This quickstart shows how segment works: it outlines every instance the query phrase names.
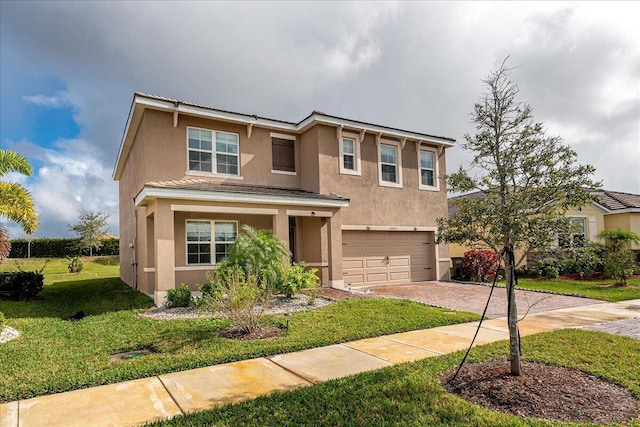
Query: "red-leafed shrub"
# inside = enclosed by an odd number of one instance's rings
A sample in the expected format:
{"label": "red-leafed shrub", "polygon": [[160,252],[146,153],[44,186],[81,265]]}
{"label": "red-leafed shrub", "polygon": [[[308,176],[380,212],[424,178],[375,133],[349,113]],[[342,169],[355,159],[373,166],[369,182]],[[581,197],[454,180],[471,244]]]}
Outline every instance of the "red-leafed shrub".
{"label": "red-leafed shrub", "polygon": [[495,275],[499,265],[499,255],[492,250],[473,250],[464,253],[462,261],[462,264],[465,274],[477,281],[486,281],[486,279]]}

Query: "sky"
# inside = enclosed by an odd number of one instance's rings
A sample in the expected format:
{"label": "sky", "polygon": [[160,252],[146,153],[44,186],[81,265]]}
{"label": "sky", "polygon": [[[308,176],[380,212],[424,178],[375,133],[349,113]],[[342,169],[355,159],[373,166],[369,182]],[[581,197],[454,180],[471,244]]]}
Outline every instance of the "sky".
{"label": "sky", "polygon": [[[1,1],[0,6],[0,146],[23,154],[35,168],[32,177],[11,174],[2,178],[23,184],[32,194],[42,222],[35,237],[71,237],[68,225],[77,222],[79,208],[109,212],[111,233],[118,236],[118,186],[111,176],[134,92],[144,92],[244,113],[297,122],[312,111],[456,139],[459,145],[473,129],[470,113],[485,89],[481,81],[507,57],[520,91],[519,99],[532,105],[535,121],[544,123],[549,135],[558,135],[577,152],[579,163],[594,165],[605,189],[640,194],[640,45],[640,2],[373,2],[67,2]],[[447,150],[447,171],[466,166],[473,155],[457,146]],[[8,223],[12,237],[26,237],[17,224]]]}

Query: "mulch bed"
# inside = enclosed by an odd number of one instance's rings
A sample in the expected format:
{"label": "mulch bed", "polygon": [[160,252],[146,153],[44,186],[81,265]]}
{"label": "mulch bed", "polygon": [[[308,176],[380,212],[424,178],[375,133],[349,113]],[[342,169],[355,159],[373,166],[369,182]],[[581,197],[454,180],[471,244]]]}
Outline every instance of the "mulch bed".
{"label": "mulch bed", "polygon": [[454,382],[450,381],[456,370],[449,371],[441,376],[444,387],[450,392],[456,394],[473,403],[513,415],[566,422],[621,423],[640,417],[640,406],[637,400],[625,389],[611,382],[574,369],[560,367],[531,362],[522,362],[522,374],[518,377],[510,375],[510,363],[506,360],[490,360],[465,365]]}
{"label": "mulch bed", "polygon": [[262,327],[251,333],[247,333],[247,332],[238,328],[232,328],[226,329],[218,333],[218,336],[223,338],[249,341],[263,339],[279,337],[284,331],[284,329],[274,326],[270,326],[268,327]]}

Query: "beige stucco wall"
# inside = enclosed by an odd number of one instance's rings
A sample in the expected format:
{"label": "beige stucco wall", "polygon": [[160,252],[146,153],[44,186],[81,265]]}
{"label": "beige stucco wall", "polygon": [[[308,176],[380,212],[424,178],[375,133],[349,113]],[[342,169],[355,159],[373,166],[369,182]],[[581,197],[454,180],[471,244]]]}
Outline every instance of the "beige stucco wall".
{"label": "beige stucco wall", "polygon": [[[327,266],[330,259],[340,252],[336,249],[333,254],[327,252],[329,238],[340,239],[335,225],[436,227],[436,217],[447,215],[446,189],[440,180],[440,191],[419,190],[416,145],[408,141],[401,154],[403,188],[382,187],[378,183],[378,155],[375,136],[368,133],[360,144],[362,176],[343,175],[339,173],[339,144],[335,127],[316,125],[295,138],[296,175],[272,173],[271,133],[269,129],[253,127],[250,139],[246,126],[183,115],[179,116],[177,128],[173,126],[173,114],[146,109],[141,120],[135,140],[124,166],[120,180],[121,278],[132,287],[136,282],[135,269],[131,262],[137,262],[137,284],[142,292],[152,294],[157,284],[157,267],[168,259],[157,259],[158,249],[154,244],[158,232],[171,236],[159,221],[157,209],[168,210],[171,203],[185,204],[185,201],[164,200],[153,207],[134,207],[133,200],[147,182],[201,178],[240,184],[269,185],[279,187],[301,188],[325,194],[338,194],[351,199],[350,207],[341,209],[339,221],[332,222],[332,228],[328,227],[326,219],[304,217],[298,223],[298,258],[317,265],[325,282],[330,274]],[[241,179],[224,178],[210,174],[188,173],[187,156],[187,130],[189,126],[234,133],[239,137]],[[175,267],[185,267],[184,221],[188,218],[199,219],[232,219],[261,228],[279,227],[281,236],[285,237],[286,221],[274,222],[270,215],[260,218],[252,216],[197,214],[176,212],[174,217],[173,246],[160,251],[163,257],[174,256]],[[165,288],[173,277],[177,283],[203,283],[203,271],[172,271],[161,279]],[[448,262],[449,250],[446,245],[439,245],[438,250],[441,266]],[[444,150],[438,158],[438,174],[443,177],[446,172]],[[133,250],[128,247],[130,242],[135,242],[135,260]],[[332,275],[337,277],[339,272],[335,270]]]}
{"label": "beige stucco wall", "polygon": [[[626,212],[628,213],[610,214],[606,215],[604,219],[604,229],[609,230],[615,230],[618,228],[636,233],[636,234],[640,235],[640,212]],[[633,243],[630,247],[635,250],[640,250],[640,245]]]}

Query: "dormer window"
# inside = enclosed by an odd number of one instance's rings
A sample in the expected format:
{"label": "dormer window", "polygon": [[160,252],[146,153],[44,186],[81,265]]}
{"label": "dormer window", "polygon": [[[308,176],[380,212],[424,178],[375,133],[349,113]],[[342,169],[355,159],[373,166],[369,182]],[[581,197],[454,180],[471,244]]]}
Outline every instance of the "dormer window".
{"label": "dormer window", "polygon": [[238,134],[191,127],[187,127],[188,139],[188,171],[201,172],[234,176],[239,176],[239,139]]}

